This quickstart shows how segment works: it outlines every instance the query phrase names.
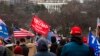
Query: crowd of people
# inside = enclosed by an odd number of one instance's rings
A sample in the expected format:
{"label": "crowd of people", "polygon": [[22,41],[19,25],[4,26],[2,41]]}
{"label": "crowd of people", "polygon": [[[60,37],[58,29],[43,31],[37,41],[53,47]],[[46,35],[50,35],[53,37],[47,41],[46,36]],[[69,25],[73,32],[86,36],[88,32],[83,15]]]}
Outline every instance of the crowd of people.
{"label": "crowd of people", "polygon": [[30,38],[23,38],[16,40],[16,44],[12,46],[8,47],[5,46],[2,39],[0,39],[0,56],[94,56],[94,49],[90,47],[88,46],[90,45],[85,44],[82,39],[82,31],[80,27],[76,26],[72,27],[70,32],[71,36],[69,40],[68,41],[65,37],[64,39],[61,37],[58,43],[56,36],[51,36],[51,41],[49,41],[46,37],[42,36],[40,36],[40,37],[37,41],[33,40],[31,42]]}

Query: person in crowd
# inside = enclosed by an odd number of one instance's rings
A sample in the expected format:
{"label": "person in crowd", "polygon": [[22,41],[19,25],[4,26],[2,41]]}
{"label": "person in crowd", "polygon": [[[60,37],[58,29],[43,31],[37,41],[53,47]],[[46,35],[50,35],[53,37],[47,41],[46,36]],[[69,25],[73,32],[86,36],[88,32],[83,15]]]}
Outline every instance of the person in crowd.
{"label": "person in crowd", "polygon": [[72,26],[70,33],[72,37],[71,38],[71,42],[68,43],[64,45],[63,50],[62,48],[61,56],[90,56],[90,50],[89,46],[88,46],[83,43],[81,35],[82,35],[82,31],[80,27],[78,26],[74,26],[73,28]]}
{"label": "person in crowd", "polygon": [[48,44],[46,40],[47,39],[40,39],[38,42],[37,50],[38,50],[36,54],[34,55],[37,56],[55,56],[57,55],[53,53],[48,51]]}
{"label": "person in crowd", "polygon": [[38,41],[40,38],[41,34],[38,33],[35,38],[35,41]]}
{"label": "person in crowd", "polygon": [[[30,39],[27,44],[27,46],[29,49],[29,51],[28,56],[34,56],[36,54],[37,50],[35,43],[35,41],[34,39],[32,43]],[[28,39],[29,39],[29,38],[28,37]]]}
{"label": "person in crowd", "polygon": [[61,54],[62,49],[65,44],[66,44],[66,40],[65,39],[61,39],[56,51],[57,56],[60,56]]}
{"label": "person in crowd", "polygon": [[55,36],[55,34],[51,28],[47,35],[47,38],[50,42],[51,41],[51,37],[54,36]]}
{"label": "person in crowd", "polygon": [[4,48],[3,41],[0,37],[0,56],[9,56],[8,51],[8,50],[5,46]]}
{"label": "person in crowd", "polygon": [[3,39],[3,46],[7,47],[6,48],[6,50],[7,56],[13,56],[13,49],[14,45],[12,43],[11,45],[11,40],[9,39]]}
{"label": "person in crowd", "polygon": [[14,49],[14,55],[17,56],[24,56],[21,54],[23,54],[22,50],[23,52],[21,45],[20,47],[20,42],[18,41],[17,40],[16,45]]}
{"label": "person in crowd", "polygon": [[51,39],[51,43],[50,52],[56,53],[56,48],[57,50],[58,45],[56,41],[56,37],[54,36],[52,36]]}
{"label": "person in crowd", "polygon": [[83,39],[83,43],[87,45],[88,46],[89,46],[90,52],[90,56],[95,56],[94,52],[95,54],[94,49],[95,48],[93,48],[88,45],[88,39],[85,37],[81,38]]}
{"label": "person in crowd", "polygon": [[37,49],[34,43],[28,43],[27,46],[29,49],[29,51],[28,56],[34,56],[36,54],[37,50]]}
{"label": "person in crowd", "polygon": [[49,46],[50,48],[51,44],[51,43],[45,36],[41,35],[38,40],[37,43],[37,45],[39,41],[43,39],[43,40],[47,41],[46,42]]}
{"label": "person in crowd", "polygon": [[26,42],[24,38],[20,39],[20,46],[22,47],[22,51],[24,56],[28,56],[29,50],[30,49],[26,46]]}

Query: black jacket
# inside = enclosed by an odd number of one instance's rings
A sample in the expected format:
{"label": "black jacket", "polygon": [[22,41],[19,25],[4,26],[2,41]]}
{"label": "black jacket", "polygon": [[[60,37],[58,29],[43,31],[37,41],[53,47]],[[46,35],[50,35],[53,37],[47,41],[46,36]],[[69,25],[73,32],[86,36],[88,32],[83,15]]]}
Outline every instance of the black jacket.
{"label": "black jacket", "polygon": [[28,47],[24,44],[23,45],[19,45],[22,47],[23,51],[22,51],[24,56],[28,56],[29,51]]}

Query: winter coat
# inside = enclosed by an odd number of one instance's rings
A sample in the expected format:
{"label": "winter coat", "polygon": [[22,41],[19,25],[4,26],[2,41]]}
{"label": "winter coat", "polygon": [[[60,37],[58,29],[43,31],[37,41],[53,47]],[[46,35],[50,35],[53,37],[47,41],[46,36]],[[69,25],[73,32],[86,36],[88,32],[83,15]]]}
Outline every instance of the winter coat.
{"label": "winter coat", "polygon": [[57,56],[60,56],[61,54],[61,53],[63,46],[58,46],[57,50],[56,51]]}
{"label": "winter coat", "polygon": [[56,48],[57,50],[58,45],[56,41],[57,41],[55,36],[52,36],[51,39],[52,45],[51,43],[50,52],[56,53]]}
{"label": "winter coat", "polygon": [[9,56],[7,52],[7,48],[3,46],[0,46],[0,56]]}
{"label": "winter coat", "polygon": [[34,56],[56,56],[54,53],[50,52],[36,52],[38,53]]}
{"label": "winter coat", "polygon": [[37,50],[35,44],[31,43],[28,43],[27,46],[29,49],[29,51],[28,56],[34,56],[36,54]]}
{"label": "winter coat", "polygon": [[19,45],[22,47],[23,53],[24,56],[28,56],[29,50],[29,49],[25,44],[21,44],[23,45]]}
{"label": "winter coat", "polygon": [[53,43],[52,43],[50,48],[50,52],[56,53],[56,50],[58,46],[57,42]]}
{"label": "winter coat", "polygon": [[67,44],[63,47],[61,54],[61,56],[91,56],[89,55],[90,51],[89,53],[89,47],[88,46],[84,44],[80,45],[75,42],[71,42]]}
{"label": "winter coat", "polygon": [[60,56],[62,51],[63,46],[66,44],[66,39],[61,39],[57,48],[56,52],[57,56]]}
{"label": "winter coat", "polygon": [[42,39],[38,41],[38,45],[37,48],[38,50],[35,56],[57,56],[53,53],[48,51],[48,45],[46,40],[44,39]]}

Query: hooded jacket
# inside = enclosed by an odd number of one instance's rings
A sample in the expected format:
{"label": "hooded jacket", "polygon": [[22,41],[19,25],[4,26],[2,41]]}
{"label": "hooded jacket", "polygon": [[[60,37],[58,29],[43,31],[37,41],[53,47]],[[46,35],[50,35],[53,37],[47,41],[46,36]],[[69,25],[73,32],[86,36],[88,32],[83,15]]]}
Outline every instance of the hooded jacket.
{"label": "hooded jacket", "polygon": [[42,39],[38,41],[38,46],[37,47],[38,51],[36,55],[34,56],[57,56],[53,53],[48,51],[48,43],[47,45],[46,39]]}
{"label": "hooded jacket", "polygon": [[89,47],[87,45],[83,44],[80,38],[81,37],[72,37],[71,42],[70,42],[65,45],[64,46],[61,53],[61,56],[90,56],[90,54]]}
{"label": "hooded jacket", "polygon": [[54,36],[52,36],[51,39],[52,45],[51,43],[50,52],[56,53],[56,48],[57,50],[58,45],[56,41],[56,37]]}

